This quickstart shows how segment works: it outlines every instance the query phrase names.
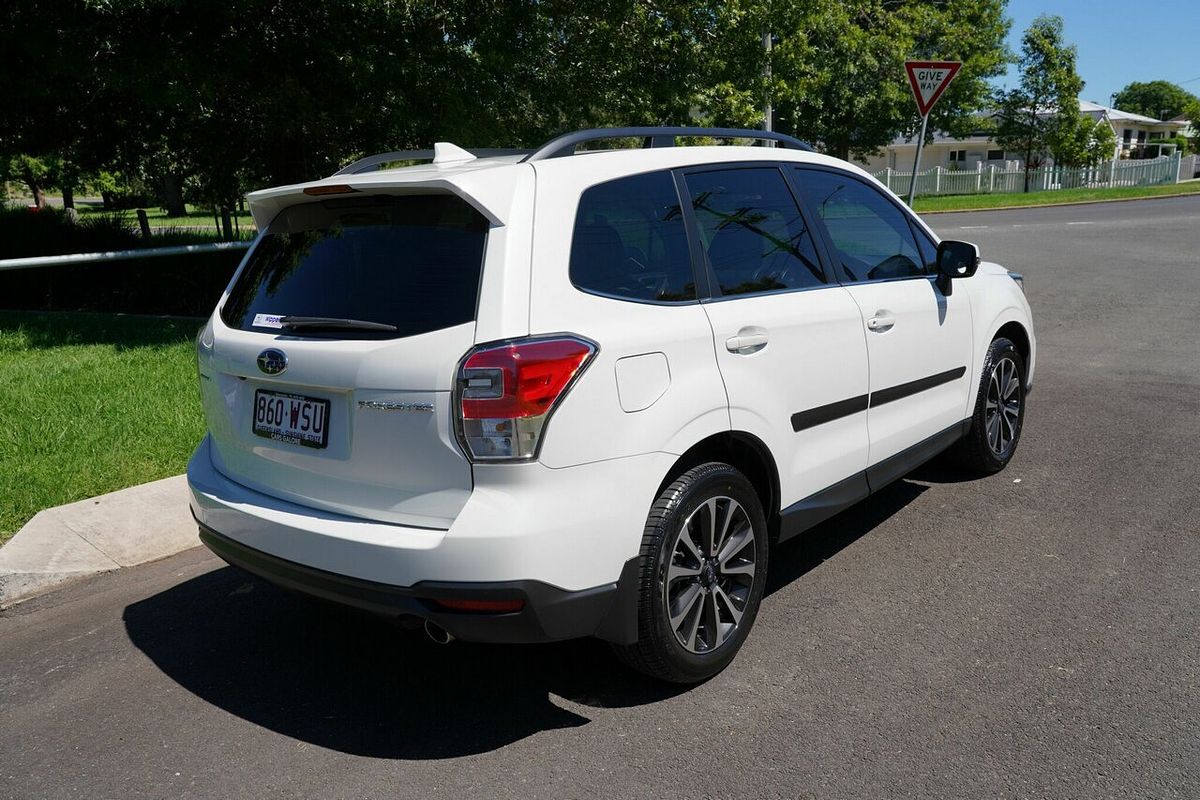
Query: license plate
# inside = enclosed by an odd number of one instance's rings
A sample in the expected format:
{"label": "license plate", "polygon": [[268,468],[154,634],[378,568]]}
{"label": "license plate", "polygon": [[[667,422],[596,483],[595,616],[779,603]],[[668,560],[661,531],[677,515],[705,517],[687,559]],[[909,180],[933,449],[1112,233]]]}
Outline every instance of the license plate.
{"label": "license plate", "polygon": [[277,441],[315,448],[325,448],[328,443],[328,427],[330,408],[329,400],[258,389],[255,393],[252,430],[254,434]]}

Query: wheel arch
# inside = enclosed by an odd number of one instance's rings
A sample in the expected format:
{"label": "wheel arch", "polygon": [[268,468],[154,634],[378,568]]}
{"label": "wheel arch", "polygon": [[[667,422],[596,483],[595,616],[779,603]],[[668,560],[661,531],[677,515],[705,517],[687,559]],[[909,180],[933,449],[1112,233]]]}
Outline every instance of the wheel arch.
{"label": "wheel arch", "polygon": [[778,533],[779,517],[780,489],[778,467],[769,449],[763,441],[751,433],[736,430],[717,433],[700,440],[685,451],[675,462],[664,476],[655,495],[660,494],[678,475],[699,464],[711,461],[728,463],[746,475],[759,498],[768,522],[768,528],[773,538]]}
{"label": "wheel arch", "polygon": [[997,338],[1006,338],[1012,341],[1018,351],[1021,355],[1025,365],[1025,380],[1028,384],[1031,366],[1032,346],[1029,334],[1025,327],[1018,320],[1011,320],[1001,325],[989,340],[989,344]]}

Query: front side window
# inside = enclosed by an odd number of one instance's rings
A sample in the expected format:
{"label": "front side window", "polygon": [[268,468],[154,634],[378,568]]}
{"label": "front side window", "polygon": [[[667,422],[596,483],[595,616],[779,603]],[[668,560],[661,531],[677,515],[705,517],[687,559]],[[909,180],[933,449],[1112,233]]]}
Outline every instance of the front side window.
{"label": "front side window", "polygon": [[222,308],[221,317],[228,327],[277,334],[283,329],[279,317],[302,317],[372,323],[362,327],[306,324],[303,334],[325,337],[381,339],[418,335],[474,320],[488,224],[479,212],[456,196],[441,194],[332,199],[288,207],[278,214],[255,247]]}
{"label": "front side window", "polygon": [[925,274],[922,257],[919,253],[905,213],[882,193],[857,178],[845,173],[800,168],[795,171],[797,186],[811,207],[823,222],[836,249],[839,277],[846,281],[861,281],[906,278]]}
{"label": "front side window", "polygon": [[992,161],[997,161],[1004,160],[1004,150],[989,150],[987,154],[987,160]]}
{"label": "front side window", "polygon": [[581,290],[628,299],[659,302],[688,301],[697,298],[685,226],[674,182],[669,172],[654,172],[619,179],[591,187],[581,194],[572,240],[569,272],[572,283]]}
{"label": "front side window", "polygon": [[814,287],[825,283],[812,236],[781,173],[776,167],[717,170],[687,175],[687,185],[701,240],[721,295],[735,295]]}

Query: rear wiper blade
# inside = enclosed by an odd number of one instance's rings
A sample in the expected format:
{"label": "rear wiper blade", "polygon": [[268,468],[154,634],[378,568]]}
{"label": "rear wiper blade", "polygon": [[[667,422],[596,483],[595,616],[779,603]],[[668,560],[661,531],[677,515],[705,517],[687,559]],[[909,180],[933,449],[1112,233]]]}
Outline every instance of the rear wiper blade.
{"label": "rear wiper blade", "polygon": [[389,324],[362,320],[311,316],[299,316],[290,315],[280,317],[279,322],[283,328],[291,330],[314,329],[349,329],[383,331],[394,332],[398,330],[397,326]]}

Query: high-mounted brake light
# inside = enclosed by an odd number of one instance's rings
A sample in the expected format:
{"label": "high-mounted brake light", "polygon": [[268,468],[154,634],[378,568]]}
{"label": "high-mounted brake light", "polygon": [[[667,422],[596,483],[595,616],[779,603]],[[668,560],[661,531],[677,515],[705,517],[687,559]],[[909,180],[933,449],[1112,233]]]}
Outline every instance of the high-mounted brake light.
{"label": "high-mounted brake light", "polygon": [[594,344],[575,337],[562,337],[522,340],[480,347],[467,355],[458,372],[456,401],[463,447],[471,458],[477,460],[525,460],[535,458],[538,452],[542,432],[557,403],[597,350]]}
{"label": "high-mounted brake light", "polygon": [[336,194],[353,193],[359,191],[348,185],[319,185],[303,189],[303,193],[310,196],[320,196]]}

